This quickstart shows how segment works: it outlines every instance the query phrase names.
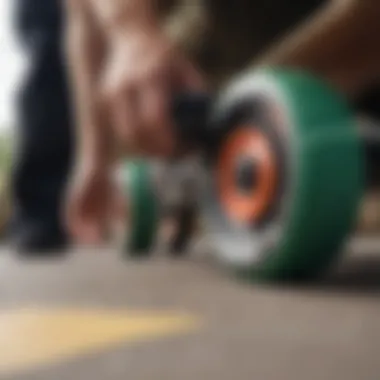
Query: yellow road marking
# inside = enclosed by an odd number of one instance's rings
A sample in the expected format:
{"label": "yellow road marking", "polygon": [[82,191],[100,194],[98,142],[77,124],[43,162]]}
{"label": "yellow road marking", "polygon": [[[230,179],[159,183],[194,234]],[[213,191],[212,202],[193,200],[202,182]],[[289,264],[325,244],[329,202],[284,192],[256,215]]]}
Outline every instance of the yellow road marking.
{"label": "yellow road marking", "polygon": [[40,366],[53,364],[83,355],[104,351],[118,345],[142,341],[148,341],[160,338],[194,331],[200,328],[200,321],[194,316],[187,314],[165,313],[143,313],[123,311],[75,310],[51,310],[28,309],[6,312],[0,310],[0,375],[31,370]]}

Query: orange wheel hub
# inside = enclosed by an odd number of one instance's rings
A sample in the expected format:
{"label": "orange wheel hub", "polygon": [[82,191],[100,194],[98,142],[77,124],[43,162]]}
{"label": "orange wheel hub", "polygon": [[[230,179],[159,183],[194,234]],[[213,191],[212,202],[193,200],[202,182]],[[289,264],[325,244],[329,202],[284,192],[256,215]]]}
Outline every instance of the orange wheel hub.
{"label": "orange wheel hub", "polygon": [[278,176],[276,157],[267,136],[260,131],[248,125],[239,128],[230,136],[222,149],[217,166],[217,180],[220,199],[221,203],[229,217],[236,221],[246,223],[258,221],[266,213],[272,202],[275,195]]}

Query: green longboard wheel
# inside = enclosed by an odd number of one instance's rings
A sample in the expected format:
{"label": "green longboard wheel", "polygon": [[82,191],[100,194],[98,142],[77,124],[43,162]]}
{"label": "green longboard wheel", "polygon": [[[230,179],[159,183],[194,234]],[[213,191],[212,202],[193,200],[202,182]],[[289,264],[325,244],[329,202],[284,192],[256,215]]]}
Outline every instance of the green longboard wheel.
{"label": "green longboard wheel", "polygon": [[327,268],[338,254],[346,237],[354,226],[359,203],[364,189],[364,160],[354,116],[346,102],[325,83],[305,73],[294,71],[269,69],[243,76],[229,87],[220,98],[214,110],[214,124],[218,140],[217,147],[209,153],[207,160],[209,172],[205,179],[203,202],[204,217],[214,248],[215,258],[245,278],[268,281],[289,281],[311,279]]}
{"label": "green longboard wheel", "polygon": [[155,244],[158,228],[158,202],[155,190],[151,166],[148,162],[142,161],[132,161],[125,164],[122,170],[122,181],[124,189],[124,196],[126,200],[125,215],[125,221],[123,227],[124,231],[123,244],[124,255],[131,257],[145,257],[150,254]]}

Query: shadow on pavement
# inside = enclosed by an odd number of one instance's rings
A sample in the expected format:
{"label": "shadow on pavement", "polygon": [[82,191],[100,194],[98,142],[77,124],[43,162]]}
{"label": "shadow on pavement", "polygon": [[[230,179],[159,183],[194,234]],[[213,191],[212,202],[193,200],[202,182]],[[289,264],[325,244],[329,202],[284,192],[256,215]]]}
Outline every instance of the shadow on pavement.
{"label": "shadow on pavement", "polygon": [[372,296],[380,296],[380,257],[372,256],[370,257],[356,257],[348,259],[335,270],[330,273],[323,278],[316,282],[307,286],[308,289],[317,291],[337,293],[342,293]]}

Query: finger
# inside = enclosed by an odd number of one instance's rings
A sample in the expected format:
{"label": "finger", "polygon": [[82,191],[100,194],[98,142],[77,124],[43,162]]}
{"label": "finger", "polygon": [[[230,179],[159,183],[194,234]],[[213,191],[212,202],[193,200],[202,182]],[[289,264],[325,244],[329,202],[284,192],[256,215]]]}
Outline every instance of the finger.
{"label": "finger", "polygon": [[114,98],[112,105],[112,119],[115,132],[126,154],[134,154],[138,152],[139,148],[138,134],[139,126],[138,115],[136,107],[136,98],[134,89],[131,87],[126,88]]}
{"label": "finger", "polygon": [[87,208],[85,204],[82,204],[83,200],[78,199],[73,201],[68,212],[67,222],[68,228],[70,235],[74,242],[78,243],[89,244],[95,244],[101,241],[101,233],[96,215],[93,215],[85,209]]}
{"label": "finger", "polygon": [[161,76],[152,79],[143,85],[140,100],[141,113],[143,126],[144,139],[146,142],[146,148],[154,154],[157,155],[164,155],[169,154],[173,147],[174,142],[172,121],[170,113],[171,88],[169,75],[161,74]]}
{"label": "finger", "polygon": [[92,220],[84,220],[78,226],[77,237],[77,241],[82,244],[89,245],[97,245],[102,243],[103,237],[102,230],[101,226]]}
{"label": "finger", "polygon": [[81,186],[77,186],[72,189],[67,205],[66,212],[66,221],[69,232],[74,242],[85,244],[96,244],[101,242],[102,238],[102,233],[101,222],[102,224],[101,205],[103,200],[107,199],[107,193],[100,193],[95,197],[96,189],[91,192],[87,191]]}
{"label": "finger", "polygon": [[65,225],[68,232],[71,238],[74,242],[78,242],[79,238],[80,222],[79,224],[81,212],[80,201],[80,196],[78,191],[77,180],[77,176],[74,180],[75,182],[70,185],[67,196],[65,204],[64,215]]}
{"label": "finger", "polygon": [[100,83],[99,90],[99,104],[101,104],[106,114],[108,114],[111,125],[117,137],[117,141],[126,154],[134,154],[136,143],[135,139],[136,121],[136,117],[135,110],[133,106],[135,87],[132,80],[116,80],[115,69],[114,71],[111,66],[106,72]]}

